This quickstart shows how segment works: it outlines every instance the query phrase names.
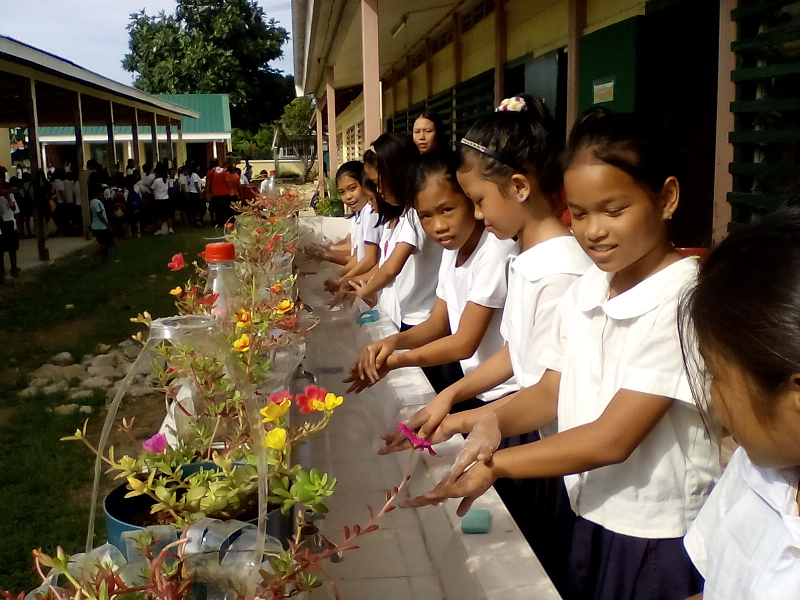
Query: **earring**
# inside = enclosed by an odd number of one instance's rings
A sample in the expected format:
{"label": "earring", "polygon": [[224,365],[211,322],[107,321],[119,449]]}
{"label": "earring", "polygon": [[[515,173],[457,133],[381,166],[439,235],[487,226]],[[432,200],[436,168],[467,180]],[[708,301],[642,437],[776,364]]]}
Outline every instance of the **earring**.
{"label": "earring", "polygon": [[519,194],[519,198],[522,199],[523,199],[523,194]]}
{"label": "earring", "polygon": [[667,220],[671,220],[673,218],[673,214],[672,213],[668,213],[667,218]]}

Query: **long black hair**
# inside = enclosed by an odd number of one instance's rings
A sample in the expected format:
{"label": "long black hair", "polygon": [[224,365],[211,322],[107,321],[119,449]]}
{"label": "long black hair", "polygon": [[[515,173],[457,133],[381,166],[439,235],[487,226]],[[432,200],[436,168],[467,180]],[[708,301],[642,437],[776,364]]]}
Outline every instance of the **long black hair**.
{"label": "long black hair", "polygon": [[[682,345],[687,372],[695,371],[697,356],[693,349],[695,342],[741,369],[758,388],[751,396],[755,413],[768,422],[775,414],[775,396],[791,376],[800,372],[800,208],[783,209],[734,231],[709,254],[701,267],[696,285],[682,298],[679,321]],[[704,382],[690,379],[693,394],[699,406],[708,412],[709,400]]]}
{"label": "long black hair", "polygon": [[360,161],[349,161],[342,164],[337,170],[335,178],[337,182],[341,177],[348,176],[361,183],[365,177],[364,164]]}
{"label": "long black hair", "polygon": [[527,174],[533,177],[544,195],[549,199],[554,208],[560,207],[561,200],[562,178],[559,159],[563,144],[562,137],[556,133],[555,121],[543,101],[522,93],[513,99],[524,102],[525,109],[520,111],[498,111],[482,118],[470,128],[459,147],[459,163],[462,170],[477,169],[478,176],[504,187],[515,173]]}
{"label": "long black hair", "polygon": [[413,192],[412,196],[414,201],[419,193],[427,186],[428,182],[431,178],[441,178],[453,184],[460,189],[456,176],[458,161],[454,152],[446,149],[438,151],[421,154],[414,167],[413,173],[412,188]]}
{"label": "long black hair", "polygon": [[[386,202],[382,195],[378,190],[377,183],[368,178],[365,172],[363,185],[371,184],[371,190],[374,190],[377,202],[379,218],[378,225],[383,225],[401,217],[405,213],[406,209],[405,204],[396,205]],[[378,156],[372,149],[368,149],[364,155],[364,164],[369,166],[380,173],[378,166]],[[407,168],[411,168],[411,163],[409,163]],[[416,156],[420,156],[417,151]]]}
{"label": "long black hair", "polygon": [[372,148],[365,153],[364,162],[376,169],[380,180],[375,182],[383,195],[391,194],[399,205],[403,207],[402,213],[413,205],[410,171],[419,155],[419,151],[410,137],[399,133],[390,132],[382,134],[372,143]]}
{"label": "long black hair", "polygon": [[600,108],[592,108],[573,126],[563,159],[563,166],[565,171],[579,161],[589,161],[607,164],[622,170],[653,195],[661,191],[665,182],[669,177],[674,176],[680,181],[685,171],[684,156],[673,137],[655,121],[639,115],[616,113]]}

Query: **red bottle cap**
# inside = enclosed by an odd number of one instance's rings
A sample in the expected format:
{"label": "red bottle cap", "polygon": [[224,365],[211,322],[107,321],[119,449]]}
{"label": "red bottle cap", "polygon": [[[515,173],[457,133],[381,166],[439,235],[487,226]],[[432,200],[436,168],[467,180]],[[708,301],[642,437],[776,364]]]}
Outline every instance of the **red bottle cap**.
{"label": "red bottle cap", "polygon": [[205,258],[207,262],[213,262],[230,261],[235,260],[235,248],[234,243],[226,242],[207,243],[206,248]]}

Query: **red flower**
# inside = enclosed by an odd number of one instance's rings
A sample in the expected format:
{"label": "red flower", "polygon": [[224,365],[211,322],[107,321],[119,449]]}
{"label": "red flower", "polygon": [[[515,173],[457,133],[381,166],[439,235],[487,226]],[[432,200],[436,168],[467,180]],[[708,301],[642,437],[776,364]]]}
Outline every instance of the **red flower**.
{"label": "red flower", "polygon": [[194,287],[186,291],[186,298],[195,298],[197,295],[198,291],[196,287]]}
{"label": "red flower", "polygon": [[264,229],[262,228],[257,228],[256,231],[257,233],[262,234],[264,233]]}
{"label": "red flower", "polygon": [[206,251],[203,251],[199,253],[198,252],[197,256],[204,259],[206,255]]}
{"label": "red flower", "polygon": [[281,239],[281,235],[279,234],[275,234],[272,239],[275,241],[277,241]]}
{"label": "red flower", "polygon": [[218,298],[220,293],[214,293],[201,298],[197,298],[197,304],[205,306],[213,306]]}
{"label": "red flower", "polygon": [[225,226],[226,229],[232,229],[234,225],[235,224],[228,222],[230,223],[226,223]]}
{"label": "red flower", "polygon": [[295,314],[295,316],[288,317],[276,323],[276,325],[280,328],[290,329],[294,327],[298,324],[298,318]]}
{"label": "red flower", "polygon": [[286,252],[291,253],[295,252],[296,248],[296,243],[292,243],[286,248]]}
{"label": "red flower", "polygon": [[274,393],[270,394],[269,401],[276,404],[280,404],[283,400],[287,398],[291,398],[290,392],[286,391],[282,391],[284,392]]}
{"label": "red flower", "polygon": [[273,241],[271,241],[266,245],[264,247],[264,251],[267,252],[274,250],[275,245]]}
{"label": "red flower", "polygon": [[297,394],[295,397],[295,402],[300,408],[300,413],[310,413],[314,411],[313,404],[314,401],[324,402],[327,393],[325,389],[312,385],[305,387],[305,394]]}
{"label": "red flower", "polygon": [[272,224],[276,223],[279,220],[275,217],[270,217],[268,220],[269,223]]}
{"label": "red flower", "polygon": [[173,255],[171,262],[169,262],[167,266],[173,271],[177,271],[183,268],[185,264],[184,258],[182,253]]}

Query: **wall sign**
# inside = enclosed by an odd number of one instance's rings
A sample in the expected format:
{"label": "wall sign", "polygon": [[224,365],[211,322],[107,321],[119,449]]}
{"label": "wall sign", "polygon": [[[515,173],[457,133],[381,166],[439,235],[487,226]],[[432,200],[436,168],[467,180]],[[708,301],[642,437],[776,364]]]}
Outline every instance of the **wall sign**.
{"label": "wall sign", "polygon": [[606,78],[593,81],[593,103],[595,104],[608,102],[612,102],[614,99],[615,78]]}

